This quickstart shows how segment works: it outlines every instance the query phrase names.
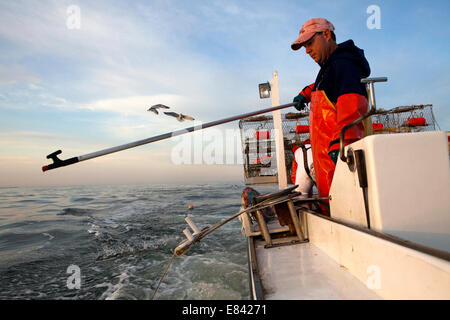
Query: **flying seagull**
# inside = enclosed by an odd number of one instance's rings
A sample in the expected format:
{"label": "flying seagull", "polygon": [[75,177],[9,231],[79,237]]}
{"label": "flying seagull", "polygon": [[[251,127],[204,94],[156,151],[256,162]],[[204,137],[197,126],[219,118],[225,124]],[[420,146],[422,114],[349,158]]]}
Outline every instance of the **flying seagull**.
{"label": "flying seagull", "polygon": [[159,114],[158,110],[156,109],[160,108],[167,109],[171,108],[162,104],[157,104],[152,106],[146,111],[150,111],[156,113],[154,114]]}
{"label": "flying seagull", "polygon": [[179,114],[174,112],[164,112],[164,114],[177,118],[177,120],[181,122],[185,120],[195,120],[194,118],[188,115]]}

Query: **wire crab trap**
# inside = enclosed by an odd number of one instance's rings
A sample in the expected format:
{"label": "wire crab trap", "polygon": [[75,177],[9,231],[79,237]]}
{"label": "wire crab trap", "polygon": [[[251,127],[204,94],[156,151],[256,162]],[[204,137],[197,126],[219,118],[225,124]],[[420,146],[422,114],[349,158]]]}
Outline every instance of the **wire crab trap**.
{"label": "wire crab trap", "polygon": [[[273,120],[272,116],[257,116],[240,120],[239,125],[241,133],[241,139],[243,155],[245,185],[278,184],[277,167]],[[439,127],[436,121],[433,113],[431,104],[422,105],[402,106],[389,110],[380,109],[371,117],[372,123],[372,134],[401,133],[432,131]],[[298,113],[290,113],[282,114],[282,125],[284,141],[285,155],[288,183],[291,183],[290,179],[292,172],[292,163],[294,159],[293,147],[308,143],[309,137],[309,111],[307,108],[304,112]]]}
{"label": "wire crab trap", "polygon": [[436,130],[436,126],[439,128],[434,116],[432,108],[432,104],[423,105],[401,106],[388,110],[379,109],[372,117],[372,124],[373,134],[403,133],[418,132],[431,131]]}
{"label": "wire crab trap", "polygon": [[[275,134],[273,120],[272,116],[257,116],[240,120],[239,125],[241,133],[241,139],[243,155],[244,171],[244,179],[246,185],[278,184]],[[292,164],[294,159],[293,146],[302,144],[309,139],[309,111],[299,113],[292,113],[282,114],[282,128],[284,140],[285,158],[286,167],[287,171],[288,183],[291,183],[290,179],[292,171]]]}

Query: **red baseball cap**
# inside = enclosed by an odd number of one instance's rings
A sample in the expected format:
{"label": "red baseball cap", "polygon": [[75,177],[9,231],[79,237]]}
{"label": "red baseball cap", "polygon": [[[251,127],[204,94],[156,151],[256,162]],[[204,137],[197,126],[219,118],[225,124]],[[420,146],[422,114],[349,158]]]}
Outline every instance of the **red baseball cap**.
{"label": "red baseball cap", "polygon": [[327,20],[323,18],[313,18],[304,23],[300,30],[298,39],[294,41],[291,45],[292,50],[297,50],[301,48],[303,44],[311,38],[315,33],[320,32],[327,30],[334,31],[335,29],[332,23]]}

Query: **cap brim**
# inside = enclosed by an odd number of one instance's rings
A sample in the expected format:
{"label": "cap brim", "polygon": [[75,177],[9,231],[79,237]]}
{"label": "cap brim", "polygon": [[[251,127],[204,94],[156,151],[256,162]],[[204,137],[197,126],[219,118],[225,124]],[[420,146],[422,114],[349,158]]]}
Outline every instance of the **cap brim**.
{"label": "cap brim", "polygon": [[308,32],[300,35],[297,40],[294,41],[291,45],[292,50],[297,50],[301,48],[305,42],[306,42],[312,38],[312,36],[317,32]]}

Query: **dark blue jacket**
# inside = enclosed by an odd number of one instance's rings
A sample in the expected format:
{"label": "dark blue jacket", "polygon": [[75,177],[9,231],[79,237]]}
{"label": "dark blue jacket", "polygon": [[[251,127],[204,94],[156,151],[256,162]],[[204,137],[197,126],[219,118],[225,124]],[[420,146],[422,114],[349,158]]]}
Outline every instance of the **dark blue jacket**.
{"label": "dark blue jacket", "polygon": [[364,84],[360,83],[360,79],[368,77],[370,74],[370,67],[364,55],[364,51],[356,46],[352,40],[348,40],[338,45],[324,64],[322,65],[314,85],[314,90],[324,90],[331,102],[336,103],[339,96],[349,93],[355,93],[363,95],[367,98],[367,93]]}

